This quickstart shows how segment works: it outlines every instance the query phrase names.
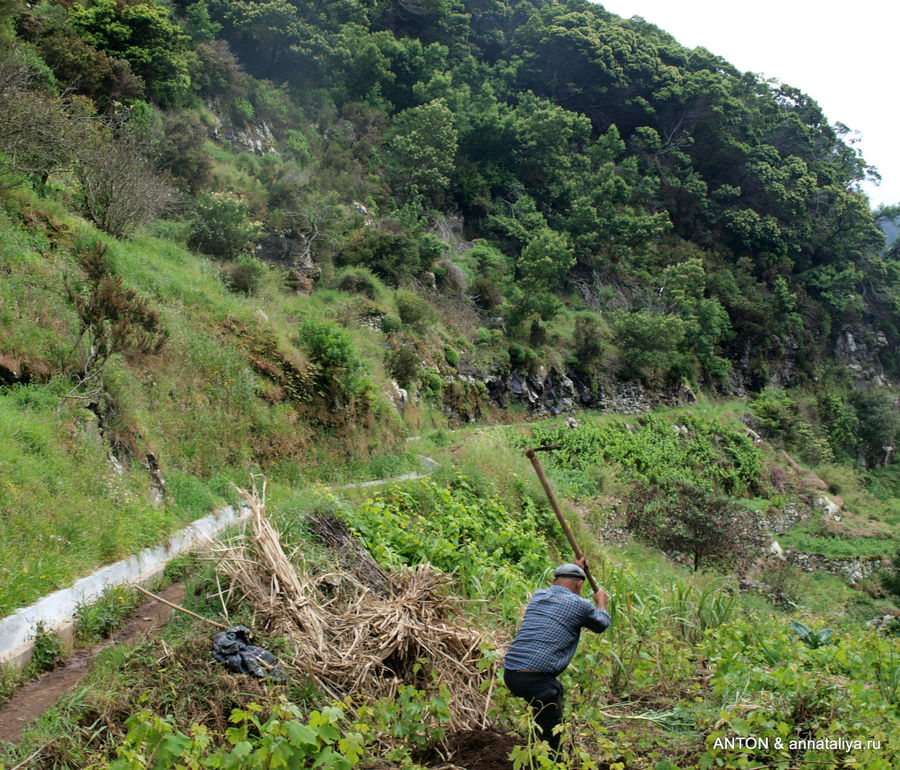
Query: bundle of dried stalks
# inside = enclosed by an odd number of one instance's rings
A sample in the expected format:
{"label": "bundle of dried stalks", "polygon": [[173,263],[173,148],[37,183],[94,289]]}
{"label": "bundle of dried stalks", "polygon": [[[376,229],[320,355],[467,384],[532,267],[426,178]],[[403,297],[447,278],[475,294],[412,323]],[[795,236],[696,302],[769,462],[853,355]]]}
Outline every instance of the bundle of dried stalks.
{"label": "bundle of dried stalks", "polygon": [[[423,689],[434,689],[442,683],[450,690],[450,730],[461,730],[484,726],[491,695],[480,691],[483,681],[493,678],[493,670],[480,671],[481,647],[487,640],[476,629],[453,622],[461,613],[459,601],[442,590],[452,582],[452,576],[435,573],[429,564],[389,575],[390,594],[380,596],[351,574],[343,571],[313,577],[296,571],[282,549],[277,533],[265,516],[264,503],[255,490],[242,493],[253,511],[253,543],[220,545],[218,565],[253,605],[267,630],[281,634],[291,641],[297,654],[294,663],[309,674],[324,690],[339,698],[349,695],[373,699],[395,696],[401,684],[411,684]],[[335,585],[351,586],[349,590],[333,591]],[[327,598],[318,587],[330,589]]]}
{"label": "bundle of dried stalks", "polygon": [[309,516],[308,521],[310,534],[334,553],[342,569],[356,577],[365,586],[382,596],[390,596],[392,589],[392,581],[388,574],[368,552],[357,537],[352,534],[344,521],[331,514]]}
{"label": "bundle of dried stalks", "polygon": [[244,597],[268,620],[270,629],[278,633],[293,634],[300,630],[318,652],[325,649],[325,632],[321,611],[312,598],[309,588],[300,578],[282,548],[279,536],[265,514],[265,482],[260,496],[254,482],[252,491],[237,489],[247,502],[252,512],[253,538],[252,554],[242,545],[220,549],[220,567],[244,593]]}

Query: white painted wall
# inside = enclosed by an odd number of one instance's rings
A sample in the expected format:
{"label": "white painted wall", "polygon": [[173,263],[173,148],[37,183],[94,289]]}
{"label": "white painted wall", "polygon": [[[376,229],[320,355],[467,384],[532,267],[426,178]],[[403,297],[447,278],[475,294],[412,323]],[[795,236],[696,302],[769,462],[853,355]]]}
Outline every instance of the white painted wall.
{"label": "white painted wall", "polygon": [[168,542],[162,545],[145,549],[136,555],[104,567],[87,577],[80,579],[71,587],[46,596],[31,606],[19,609],[0,621],[0,662],[6,662],[21,670],[31,657],[35,627],[40,621],[46,628],[70,637],[77,606],[95,601],[110,587],[124,584],[147,582],[160,573],[171,559],[178,554],[210,543],[214,536],[229,526],[245,519],[251,514],[249,508],[235,509],[229,506],[193,523],[172,535]]}

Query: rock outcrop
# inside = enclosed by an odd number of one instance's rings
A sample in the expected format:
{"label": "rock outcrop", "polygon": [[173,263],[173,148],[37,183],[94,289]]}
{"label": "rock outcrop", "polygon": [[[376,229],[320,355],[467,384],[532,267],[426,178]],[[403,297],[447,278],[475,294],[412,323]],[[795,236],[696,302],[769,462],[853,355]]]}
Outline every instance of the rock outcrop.
{"label": "rock outcrop", "polygon": [[541,366],[533,373],[514,371],[484,375],[473,368],[462,365],[457,376],[484,382],[489,397],[498,408],[506,408],[512,404],[519,404],[536,416],[561,414],[586,409],[599,409],[620,414],[641,414],[661,405],[678,406],[695,403],[696,397],[689,387],[684,385],[662,390],[649,390],[639,383],[618,381],[602,382],[598,379],[589,379],[572,370],[562,372]]}

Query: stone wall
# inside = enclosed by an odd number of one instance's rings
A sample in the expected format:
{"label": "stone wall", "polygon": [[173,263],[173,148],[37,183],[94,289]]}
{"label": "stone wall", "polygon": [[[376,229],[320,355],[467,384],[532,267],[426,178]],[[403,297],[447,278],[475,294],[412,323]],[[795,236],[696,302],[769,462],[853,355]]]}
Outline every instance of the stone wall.
{"label": "stone wall", "polygon": [[879,557],[859,557],[839,558],[810,553],[793,551],[786,551],[787,561],[797,566],[805,572],[825,572],[844,577],[854,584],[867,579],[880,570],[889,567],[891,563],[890,559]]}

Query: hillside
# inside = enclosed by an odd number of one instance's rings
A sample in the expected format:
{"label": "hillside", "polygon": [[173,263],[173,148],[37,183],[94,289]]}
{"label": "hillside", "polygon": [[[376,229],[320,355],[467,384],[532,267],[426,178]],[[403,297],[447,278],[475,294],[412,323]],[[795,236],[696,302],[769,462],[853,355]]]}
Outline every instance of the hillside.
{"label": "hillside", "polygon": [[[235,676],[208,657],[212,628],[181,614],[156,638],[137,640],[101,653],[84,683],[25,731],[21,745],[0,750],[0,761],[12,766],[37,750],[43,767],[171,767],[191,759],[237,767],[264,767],[273,750],[300,763],[322,759],[331,767],[444,767],[447,761],[468,768],[550,767],[540,746],[530,743],[521,706],[497,680],[496,658],[514,630],[527,593],[545,583],[548,563],[566,558],[563,541],[521,448],[554,439],[563,447],[543,462],[603,585],[610,589],[613,626],[604,636],[585,634],[575,661],[564,677],[569,706],[563,767],[594,768],[794,767],[811,762],[826,767],[890,768],[897,761],[897,638],[863,623],[891,606],[824,573],[803,574],[794,562],[764,555],[757,539],[772,527],[782,532],[791,509],[805,522],[828,523],[828,517],[809,496],[804,478],[773,463],[778,452],[747,437],[735,406],[703,406],[690,414],[681,408],[642,417],[587,417],[573,429],[559,420],[492,430],[434,431],[416,441],[418,450],[438,459],[432,478],[379,488],[273,487],[267,507],[303,589],[304,611],[346,630],[329,641],[338,649],[370,638],[365,654],[400,637],[435,605],[455,608],[384,661],[386,676],[359,652],[322,669],[307,619],[284,622],[291,603],[268,600],[269,582],[253,589],[233,569],[265,571],[272,551],[250,541],[244,550],[172,564],[166,581],[185,580],[183,604],[204,617],[251,626],[259,643],[276,652],[289,676],[283,685]],[[717,527],[736,515],[746,529],[723,549],[706,550],[701,571],[694,572],[688,554],[666,547],[671,560],[645,543],[646,531],[631,528],[635,495],[619,497],[634,484],[665,484],[667,479],[690,485],[693,497],[713,504],[727,489],[733,506]],[[433,655],[448,625],[484,640],[466,679]],[[78,619],[82,639],[121,623],[136,597],[117,589]],[[403,605],[411,574],[423,579],[423,562],[445,575],[446,586]],[[342,668],[371,668],[348,692]],[[369,631],[386,617],[403,619],[388,630]],[[735,573],[758,576],[751,589],[741,580]],[[384,595],[386,580],[402,593]]]}
{"label": "hillside", "polygon": [[[893,207],[874,212],[858,188],[867,164],[801,90],[762,82],[704,49],[686,50],[659,28],[585,2],[340,1],[0,2],[0,617],[168,534],[238,497],[251,475],[268,478],[270,515],[310,597],[327,607],[329,551],[310,523],[336,518],[360,538],[357,558],[392,573],[427,562],[452,581],[435,593],[462,608],[455,617],[487,639],[466,684],[490,690],[479,724],[524,767],[546,767],[494,666],[529,592],[544,584],[549,562],[570,558],[522,450],[537,444],[560,444],[545,467],[614,601],[614,630],[584,644],[569,679],[572,767],[892,767],[897,757],[897,636],[864,623],[897,611],[900,483],[894,452],[900,431],[900,253],[878,228],[896,220]],[[330,757],[333,767],[440,767],[459,734],[454,700],[413,661],[392,697],[350,701],[295,673],[285,688],[238,680],[207,662],[208,629],[179,617],[155,640],[102,652],[83,689],[46,714],[18,746],[0,747],[0,762],[13,768],[39,748],[45,767],[169,767],[153,742],[237,767],[244,751],[267,751],[282,719],[296,735],[319,730],[300,762]],[[243,620],[286,660],[300,655],[296,640],[201,558],[174,564],[165,580],[187,582],[186,605],[208,616]],[[851,756],[826,746],[785,754],[722,749],[715,739],[734,736],[881,741]],[[359,492],[344,485],[420,470],[422,454],[438,460],[432,479]],[[87,615],[107,633],[137,602],[127,593],[112,594]],[[8,698],[23,676],[0,666],[0,699]],[[775,539],[788,554],[758,559]],[[232,707],[240,733],[226,733]],[[679,540],[682,525],[703,535]]]}

